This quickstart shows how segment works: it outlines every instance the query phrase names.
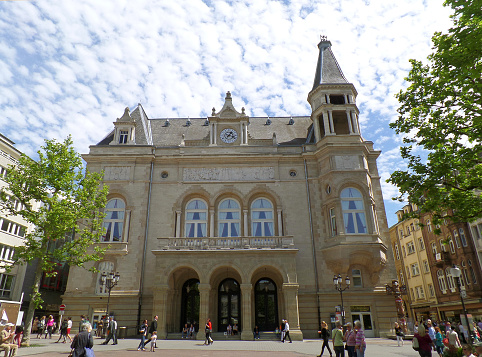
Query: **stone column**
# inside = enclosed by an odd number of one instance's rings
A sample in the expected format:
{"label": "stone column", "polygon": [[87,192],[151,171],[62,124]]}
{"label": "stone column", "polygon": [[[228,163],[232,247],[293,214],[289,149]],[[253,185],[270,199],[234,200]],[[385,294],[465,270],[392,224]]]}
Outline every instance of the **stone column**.
{"label": "stone column", "polygon": [[278,208],[280,209],[277,209],[278,221],[278,236],[283,236],[283,232],[282,217],[282,209]]}
{"label": "stone column", "polygon": [[215,216],[214,208],[211,208],[210,211],[210,222],[209,237],[214,237],[214,220]]}
{"label": "stone column", "polygon": [[241,287],[241,312],[242,320],[241,329],[242,327],[241,336],[241,340],[254,340],[253,331],[252,333],[253,328],[251,319],[252,315],[252,284],[241,284],[240,289]]}
{"label": "stone column", "polygon": [[328,117],[328,112],[326,111],[325,110],[322,114],[323,118],[324,126],[325,137],[327,135],[332,135],[330,128]]}
{"label": "stone column", "polygon": [[159,339],[167,339],[167,318],[168,314],[167,312],[170,307],[168,303],[168,299],[169,287],[166,283],[158,286],[154,287],[153,292],[153,316],[157,315],[159,316],[158,323],[158,335]]}
{"label": "stone column", "polygon": [[319,121],[319,117],[317,116],[316,116],[312,117],[312,118],[314,129],[315,139],[315,143],[319,141],[321,136],[320,126]]}
{"label": "stone column", "polygon": [[248,121],[245,125],[244,130],[244,135],[245,143],[247,146],[248,142],[248,123],[249,125]]}
{"label": "stone column", "polygon": [[354,132],[358,134],[360,133],[359,129],[359,125],[357,116],[355,111],[353,111],[352,110],[351,115],[353,119],[353,120],[352,124]]}
{"label": "stone column", "polygon": [[303,335],[300,329],[299,319],[298,298],[298,293],[299,285],[291,283],[284,283],[282,289],[284,296],[285,306],[285,310],[288,316],[286,318],[288,321],[290,328],[290,335],[293,340],[302,341],[303,339]]}
{"label": "stone column", "polygon": [[214,125],[213,140],[213,145],[217,145],[217,122],[215,122]]}
{"label": "stone column", "polygon": [[200,283],[198,287],[200,295],[200,301],[199,326],[199,330],[196,336],[196,340],[205,340],[205,334],[204,327],[206,322],[209,317],[210,319],[209,312],[209,305],[210,301],[209,297],[210,293],[210,288],[211,290],[210,284],[204,283]]}
{"label": "stone column", "polygon": [[347,119],[348,123],[349,130],[349,134],[353,134],[352,122],[350,112],[349,110],[346,110]]}
{"label": "stone column", "polygon": [[244,143],[244,124],[242,121],[240,124],[240,144],[243,145]]}
{"label": "stone column", "polygon": [[330,130],[329,131],[331,135],[336,135],[336,134],[333,122],[332,112],[330,109],[328,112],[328,118],[330,126]]}
{"label": "stone column", "polygon": [[181,231],[181,211],[176,211],[176,233],[175,237],[178,238],[180,237]]}
{"label": "stone column", "polygon": [[243,210],[243,232],[242,236],[247,237],[248,237],[248,210]]}

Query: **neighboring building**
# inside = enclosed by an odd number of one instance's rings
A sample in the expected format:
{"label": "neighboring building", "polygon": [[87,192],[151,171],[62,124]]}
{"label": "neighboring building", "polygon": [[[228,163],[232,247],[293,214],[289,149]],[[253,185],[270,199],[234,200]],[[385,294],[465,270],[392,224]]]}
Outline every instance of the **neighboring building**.
{"label": "neighboring building", "polygon": [[[457,288],[455,280],[451,273],[450,268],[456,265],[462,270],[461,284],[467,295],[464,299],[467,311],[475,318],[482,319],[482,290],[481,286],[482,276],[474,243],[470,236],[469,226],[465,223],[452,223],[447,217],[440,226],[434,226],[431,214],[423,214],[421,219],[433,281],[437,281],[435,290],[438,302],[436,306],[440,319],[459,320],[462,313],[460,294]],[[438,235],[434,232],[437,227],[442,232]]]}
{"label": "neighboring building", "polygon": [[438,320],[436,305],[437,301],[435,290],[435,286],[432,278],[428,256],[429,255],[418,219],[412,218],[405,218],[405,215],[417,210],[416,206],[412,204],[408,204],[397,212],[398,222],[390,228],[390,236],[399,283],[406,286],[407,295],[402,296],[405,303],[406,310],[409,314],[410,318],[417,320],[423,320],[430,318]]}
{"label": "neighboring building", "polygon": [[[159,315],[158,336],[165,339],[169,333],[179,333],[183,324],[194,322],[202,327],[207,319],[211,317],[214,331],[225,332],[227,325],[237,323],[243,339],[253,339],[252,330],[256,324],[263,331],[274,331],[284,317],[289,320],[292,339],[317,337],[320,320],[331,321],[340,303],[340,293],[333,288],[333,275],[350,276],[352,284],[343,294],[347,321],[361,320],[367,337],[387,335],[391,327],[390,319],[396,315],[394,298],[386,295],[385,286],[395,277],[387,223],[376,160],[381,153],[361,137],[355,87],[346,80],[331,50],[331,43],[323,39],[318,46],[320,50],[314,85],[308,96],[312,111],[310,116],[276,117],[249,117],[243,108],[236,110],[231,94],[227,92],[223,107],[206,118],[149,119],[140,103],[131,113],[127,107],[124,115],[114,123],[114,130],[84,155],[89,171],[104,172],[104,182],[110,186],[104,225],[107,231],[99,245],[107,249],[104,259],[94,265],[100,272],[92,273],[80,268],[71,268],[64,298],[66,314],[75,317],[85,313],[93,320],[107,311],[108,290],[101,277],[103,272],[120,272],[120,279],[110,298],[109,312],[114,313],[120,326],[135,326],[139,320]],[[201,327],[198,339],[204,332]]]}
{"label": "neighboring building", "polygon": [[480,218],[474,221],[475,222],[470,223],[471,235],[475,249],[476,249],[478,261],[480,266],[482,267],[482,218]]}
{"label": "neighboring building", "polygon": [[[7,300],[20,301],[22,294],[22,288],[26,269],[26,265],[16,265],[10,272],[6,272],[4,267],[12,264],[12,259],[15,253],[15,247],[20,246],[24,244],[23,237],[31,230],[31,226],[19,216],[10,216],[5,212],[0,211],[0,300]],[[9,165],[17,165],[21,152],[13,146],[15,143],[0,133],[0,187],[4,187],[8,184],[3,180],[8,174]],[[22,204],[17,200],[17,206]],[[14,196],[9,199],[15,200]]]}

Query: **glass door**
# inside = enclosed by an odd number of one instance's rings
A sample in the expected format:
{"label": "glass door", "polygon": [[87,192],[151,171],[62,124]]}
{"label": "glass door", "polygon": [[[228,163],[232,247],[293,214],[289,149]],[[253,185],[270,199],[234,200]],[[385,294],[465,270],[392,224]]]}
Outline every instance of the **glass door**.
{"label": "glass door", "polygon": [[237,328],[237,332],[241,332],[240,303],[241,298],[239,285],[237,281],[229,278],[222,281],[218,289],[218,332],[225,332],[229,324],[233,329],[234,333],[236,324]]}
{"label": "glass door", "polygon": [[278,325],[277,291],[275,283],[271,279],[263,278],[258,281],[255,286],[255,325],[257,325],[260,331],[274,331]]}

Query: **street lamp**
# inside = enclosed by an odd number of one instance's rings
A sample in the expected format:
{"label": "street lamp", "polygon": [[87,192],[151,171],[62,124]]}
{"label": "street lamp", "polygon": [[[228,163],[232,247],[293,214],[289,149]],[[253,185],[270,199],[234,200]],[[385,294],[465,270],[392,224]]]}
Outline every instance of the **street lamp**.
{"label": "street lamp", "polygon": [[345,315],[343,299],[343,291],[344,291],[350,287],[350,278],[347,276],[345,279],[345,285],[347,285],[343,288],[342,286],[343,280],[340,274],[334,276],[333,281],[336,290],[340,292],[341,302],[341,309],[342,321],[343,327],[345,324]]}
{"label": "street lamp", "polygon": [[472,330],[469,324],[469,320],[467,315],[467,311],[465,307],[464,300],[465,290],[462,290],[460,281],[461,277],[461,269],[455,265],[450,269],[453,277],[455,278],[456,282],[460,295],[460,297],[464,314],[465,315],[466,323],[468,330],[468,334],[469,332],[472,339],[472,342],[475,341],[473,334],[473,328]]}
{"label": "street lamp", "polygon": [[398,280],[392,280],[392,285],[386,284],[386,291],[387,295],[395,295],[395,300],[397,311],[398,319],[401,326],[404,332],[407,332],[407,329],[405,317],[406,314],[402,298],[402,294],[406,294],[407,292],[405,284],[400,286]]}
{"label": "street lamp", "polygon": [[106,272],[102,272],[101,277],[102,282],[105,286],[108,291],[108,297],[106,314],[109,316],[109,307],[111,291],[118,283],[120,277],[120,273],[118,272],[110,272],[108,275]]}

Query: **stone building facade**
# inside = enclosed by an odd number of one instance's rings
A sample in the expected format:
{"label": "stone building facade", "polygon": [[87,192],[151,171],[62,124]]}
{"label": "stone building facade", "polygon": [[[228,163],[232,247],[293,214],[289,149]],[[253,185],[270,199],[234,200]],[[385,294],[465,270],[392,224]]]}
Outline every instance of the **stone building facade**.
{"label": "stone building facade", "polygon": [[249,117],[244,108],[237,108],[229,91],[221,110],[214,109],[208,118],[150,119],[140,104],[131,112],[127,107],[123,116],[115,121],[113,131],[84,155],[89,171],[104,171],[104,182],[110,186],[105,223],[107,231],[100,245],[107,248],[104,260],[95,264],[100,272],[94,274],[78,268],[71,268],[64,300],[67,315],[89,314],[93,320],[106,312],[107,292],[100,278],[101,272],[119,271],[121,279],[110,295],[109,312],[116,315],[120,326],[135,326],[139,320],[159,315],[158,334],[161,339],[179,332],[185,323],[201,324],[197,338],[202,338],[204,322],[210,317],[214,331],[224,332],[228,324],[237,324],[242,339],[252,339],[255,324],[263,331],[274,331],[283,318],[289,320],[292,339],[316,337],[321,320],[334,321],[336,308],[341,304],[340,293],[333,288],[333,275],[349,276],[353,284],[343,294],[346,321],[361,320],[368,336],[386,335],[390,328],[390,318],[397,315],[393,298],[385,294],[385,286],[395,276],[386,218],[376,161],[380,153],[361,136],[356,102],[357,90],[345,78],[332,52],[330,41],[322,40],[319,45],[319,55],[313,88],[308,95],[312,115],[287,117]]}

